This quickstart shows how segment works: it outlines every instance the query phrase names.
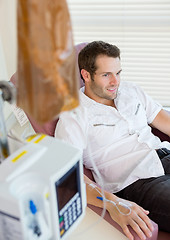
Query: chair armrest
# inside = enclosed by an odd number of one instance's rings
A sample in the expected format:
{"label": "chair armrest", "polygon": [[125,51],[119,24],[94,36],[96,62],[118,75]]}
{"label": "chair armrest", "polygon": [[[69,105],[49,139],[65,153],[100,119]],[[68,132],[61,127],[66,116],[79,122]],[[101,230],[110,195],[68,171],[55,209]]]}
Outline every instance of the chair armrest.
{"label": "chair armrest", "polygon": [[[152,128],[152,132],[155,136],[159,137],[161,141],[166,141],[170,142],[170,137],[162,132],[155,128]],[[167,112],[170,114],[170,113],[168,110]]]}
{"label": "chair armrest", "polygon": [[[124,233],[121,227],[111,218],[110,214],[106,211],[104,218],[105,220],[118,230],[122,233],[124,234]],[[152,237],[150,238],[146,238],[146,240],[157,240],[158,234],[158,225],[154,222],[152,220],[152,222],[154,229],[152,233]],[[102,213],[102,209],[98,207],[90,205],[89,203],[88,206],[91,209],[99,215],[101,216]],[[134,238],[134,240],[141,240],[134,230],[129,226],[128,227],[129,229]],[[114,239],[114,236],[113,237]]]}
{"label": "chair armrest", "polygon": [[[111,218],[110,214],[106,211],[104,218],[105,220],[117,229],[124,234],[120,226]],[[156,223],[152,222],[154,227],[154,230],[151,238],[146,238],[146,240],[157,240],[158,232],[158,225]],[[88,204],[88,207],[91,209],[99,215],[103,214],[102,213],[102,209],[98,207]],[[84,166],[84,174],[93,181],[94,181],[94,180],[91,170],[87,169]],[[134,237],[134,240],[140,240],[140,238],[138,236],[130,226],[129,229],[130,231]]]}
{"label": "chair armrest", "polygon": [[170,137],[157,129],[156,128],[152,128],[152,132],[155,136],[159,137],[161,141],[166,141],[170,142]]}

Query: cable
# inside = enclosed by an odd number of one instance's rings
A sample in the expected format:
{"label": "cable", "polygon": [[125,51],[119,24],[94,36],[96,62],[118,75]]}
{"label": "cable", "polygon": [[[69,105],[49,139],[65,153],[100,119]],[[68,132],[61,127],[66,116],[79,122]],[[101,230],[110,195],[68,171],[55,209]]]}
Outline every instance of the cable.
{"label": "cable", "polygon": [[[131,207],[130,209],[131,204],[129,202],[129,206],[126,204],[120,201],[116,202],[115,202],[111,200],[109,200],[103,196],[102,196],[101,192],[97,189],[95,184],[92,183],[88,185],[92,187],[92,189],[95,189],[101,196],[102,197],[97,197],[97,199],[100,199],[98,200],[109,202],[115,206],[119,212],[121,214],[126,216],[131,214]],[[120,210],[119,206],[123,206],[121,207],[126,208],[124,209],[129,211],[126,213],[121,210]]]}

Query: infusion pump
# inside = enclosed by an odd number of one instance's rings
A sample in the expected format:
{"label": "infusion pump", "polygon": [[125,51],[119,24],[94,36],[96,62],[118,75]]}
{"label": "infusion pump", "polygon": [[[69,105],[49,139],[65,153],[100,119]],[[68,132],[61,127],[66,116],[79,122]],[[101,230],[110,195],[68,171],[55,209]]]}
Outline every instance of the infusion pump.
{"label": "infusion pump", "polygon": [[2,162],[0,166],[0,232],[1,240],[15,240],[32,240],[36,239],[43,240],[54,240],[65,239],[71,231],[73,229],[77,226],[84,215],[86,206],[86,202],[85,185],[83,179],[82,153],[77,149],[55,138],[44,135],[36,135],[28,139],[26,143]]}

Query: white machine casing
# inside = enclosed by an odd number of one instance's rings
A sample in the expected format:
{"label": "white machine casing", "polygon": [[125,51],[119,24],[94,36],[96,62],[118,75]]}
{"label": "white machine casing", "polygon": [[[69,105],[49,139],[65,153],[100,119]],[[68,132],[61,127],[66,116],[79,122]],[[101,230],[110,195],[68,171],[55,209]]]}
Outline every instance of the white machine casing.
{"label": "white machine casing", "polygon": [[[18,240],[32,240],[36,239],[43,240],[54,240],[65,239],[68,235],[79,223],[84,216],[86,205],[86,195],[83,175],[82,152],[68,144],[65,143],[55,138],[40,134],[29,138],[25,144],[7,158],[0,166],[0,233],[3,240],[3,234],[5,239],[5,233],[1,233],[2,229],[1,218],[6,216],[12,219],[17,224],[21,223],[22,227],[22,236],[20,236],[19,228],[17,232],[9,234],[8,239],[13,239],[16,235]],[[41,232],[40,236],[35,237],[31,230],[29,221],[31,221],[34,216],[38,222]],[[28,203],[31,199],[35,204],[37,209],[36,215],[32,215],[29,211]]]}

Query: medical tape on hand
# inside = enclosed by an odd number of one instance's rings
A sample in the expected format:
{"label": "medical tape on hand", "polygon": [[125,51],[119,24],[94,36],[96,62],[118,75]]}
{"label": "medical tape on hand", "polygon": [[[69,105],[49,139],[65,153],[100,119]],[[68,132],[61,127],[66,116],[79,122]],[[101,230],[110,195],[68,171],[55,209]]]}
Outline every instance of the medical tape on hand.
{"label": "medical tape on hand", "polygon": [[[111,200],[109,200],[103,196],[101,192],[98,190],[96,185],[92,183],[88,184],[88,186],[92,188],[92,190],[94,189],[100,194],[102,198],[97,198],[103,201],[109,202],[115,206],[119,212],[120,214],[125,215],[126,215],[126,216],[131,214],[131,210],[130,206],[129,206],[126,204],[120,201],[116,202],[115,202]],[[121,206],[129,210],[129,212],[127,213],[122,212],[119,208],[118,206]]]}

